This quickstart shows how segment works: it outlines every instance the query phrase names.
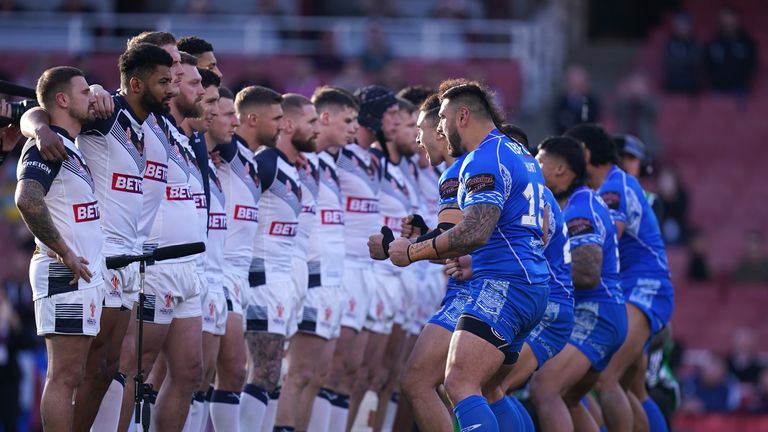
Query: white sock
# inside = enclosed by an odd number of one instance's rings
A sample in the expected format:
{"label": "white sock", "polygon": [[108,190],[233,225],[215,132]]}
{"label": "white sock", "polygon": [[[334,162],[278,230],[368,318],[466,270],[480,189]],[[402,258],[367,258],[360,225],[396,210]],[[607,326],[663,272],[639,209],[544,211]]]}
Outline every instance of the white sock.
{"label": "white sock", "polygon": [[349,413],[349,396],[347,395],[338,394],[336,400],[331,402],[331,412],[328,430],[330,432],[345,432]]}
{"label": "white sock", "polygon": [[272,432],[275,425],[277,410],[278,401],[280,393],[280,388],[278,387],[275,391],[269,394],[269,399],[266,412],[265,411],[264,421],[261,428],[261,432]]}
{"label": "white sock", "polygon": [[206,432],[209,423],[210,415],[210,406],[213,390],[213,386],[210,386],[207,392],[205,393],[203,411],[200,426],[199,432]]}
{"label": "white sock", "polygon": [[241,394],[239,417],[240,428],[244,430],[253,431],[260,431],[265,417],[269,397],[267,391],[260,387],[248,383]]}
{"label": "white sock", "polygon": [[113,379],[104,397],[101,402],[96,418],[91,429],[93,432],[108,431],[116,431],[118,427],[125,382],[125,376],[119,373]]}
{"label": "white sock", "polygon": [[384,419],[382,427],[382,432],[392,432],[394,424],[398,405],[399,397],[399,393],[394,393],[388,402],[387,409]]}
{"label": "white sock", "polygon": [[241,397],[239,393],[220,390],[214,390],[212,394],[210,406],[210,417],[213,425],[213,429],[218,432],[240,432],[240,405]]}
{"label": "white sock", "polygon": [[331,390],[322,387],[314,400],[309,424],[307,432],[325,432],[329,430],[331,411],[331,398],[335,399],[337,397],[336,393]]}
{"label": "white sock", "polygon": [[201,392],[196,392],[193,396],[186,421],[182,432],[199,432],[201,428],[201,425],[204,414],[204,401],[205,395]]}

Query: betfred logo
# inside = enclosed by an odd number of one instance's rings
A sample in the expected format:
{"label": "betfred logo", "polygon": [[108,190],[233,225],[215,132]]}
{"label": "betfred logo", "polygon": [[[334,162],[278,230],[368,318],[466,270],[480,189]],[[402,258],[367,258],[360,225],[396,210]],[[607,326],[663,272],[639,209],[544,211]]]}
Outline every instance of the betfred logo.
{"label": "betfred logo", "polygon": [[147,160],[144,174],[144,178],[165,183],[167,182],[167,165],[152,161]]}
{"label": "betfred logo", "polygon": [[185,185],[186,186],[166,186],[166,199],[170,201],[184,201],[193,199],[189,187]]}
{"label": "betfred logo", "polygon": [[402,232],[401,231],[401,218],[397,217],[384,216],[384,225],[385,225],[390,228],[393,232],[398,233]]}
{"label": "betfred logo", "polygon": [[73,210],[76,223],[86,222],[91,221],[98,220],[100,216],[98,205],[96,201],[87,203],[73,205]]}
{"label": "betfred logo", "polygon": [[347,197],[347,203],[346,210],[350,212],[359,213],[379,213],[379,201],[375,199],[360,198],[354,197]]}
{"label": "betfred logo", "polygon": [[236,220],[240,220],[252,222],[258,222],[258,208],[239,205],[235,205],[234,217]]}
{"label": "betfred logo", "polygon": [[227,230],[227,218],[225,213],[209,213],[208,224],[208,230]]}
{"label": "betfred logo", "polygon": [[142,194],[143,191],[142,186],[142,177],[128,175],[117,173],[113,173],[112,180],[112,189],[118,191],[131,193]]}
{"label": "betfred logo", "polygon": [[273,221],[270,227],[269,234],[274,236],[293,237],[295,236],[297,231],[298,223],[292,222],[285,222]]}
{"label": "betfred logo", "polygon": [[344,215],[342,211],[334,210],[321,210],[321,223],[327,225],[344,225]]}
{"label": "betfred logo", "polygon": [[193,194],[193,198],[195,202],[195,205],[197,209],[207,209],[207,206],[206,197],[204,193],[200,193],[196,194]]}

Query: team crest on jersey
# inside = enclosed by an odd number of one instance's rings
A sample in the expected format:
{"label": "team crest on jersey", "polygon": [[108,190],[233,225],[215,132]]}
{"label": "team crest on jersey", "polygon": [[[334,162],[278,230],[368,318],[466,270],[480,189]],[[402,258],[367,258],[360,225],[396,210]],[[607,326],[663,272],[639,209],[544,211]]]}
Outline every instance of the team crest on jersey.
{"label": "team crest on jersey", "polygon": [[92,299],[89,308],[90,306],[90,316],[91,317],[87,318],[87,323],[92,326],[97,324],[97,321],[95,317],[95,314],[97,307],[94,301]]}
{"label": "team crest on jersey", "polygon": [[378,301],[377,305],[376,306],[376,316],[377,318],[381,318],[383,314],[384,310],[384,305],[382,301]]}
{"label": "team crest on jersey", "polygon": [[281,304],[283,303],[278,303],[278,305],[276,307],[277,315],[278,319],[281,319],[283,317],[284,311],[284,306]]}
{"label": "team crest on jersey", "polygon": [[326,306],[325,310],[324,311],[324,319],[325,321],[329,321],[331,317],[332,313],[332,311],[330,307]]}
{"label": "team crest on jersey", "polygon": [[143,141],[143,136],[138,136],[136,140],[134,138],[131,127],[127,126],[125,131],[128,141],[132,143],[140,154],[142,154],[144,146]]}
{"label": "team crest on jersey", "polygon": [[354,312],[356,307],[356,302],[354,298],[353,298],[348,301],[348,306],[349,312]]}
{"label": "team crest on jersey", "polygon": [[209,302],[209,316],[212,317],[214,316],[215,308],[213,302]]}

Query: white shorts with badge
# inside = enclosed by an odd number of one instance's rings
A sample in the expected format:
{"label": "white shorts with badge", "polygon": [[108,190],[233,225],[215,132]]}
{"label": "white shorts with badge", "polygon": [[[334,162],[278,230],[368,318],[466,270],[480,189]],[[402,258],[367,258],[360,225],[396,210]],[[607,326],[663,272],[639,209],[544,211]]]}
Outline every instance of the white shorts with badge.
{"label": "white shorts with badge", "polygon": [[373,276],[372,263],[347,260],[345,262],[343,281],[341,288],[341,298],[343,306],[341,322],[341,326],[350,328],[358,332],[363,329],[371,303],[373,290],[376,286],[376,282]]}
{"label": "white shorts with badge", "polygon": [[424,325],[432,318],[434,311],[440,308],[440,304],[444,296],[447,282],[442,272],[442,267],[434,264],[429,263],[430,267],[427,267],[423,277],[418,279],[410,278],[406,276],[404,283],[407,291],[411,293],[411,298],[413,299],[411,313],[409,322],[405,327],[408,334],[415,336],[419,334]]}
{"label": "white shorts with badge", "polygon": [[371,299],[365,324],[365,329],[375,333],[386,334],[390,334],[398,312],[403,308],[405,303],[404,294],[404,289],[402,281],[401,274],[382,271],[373,271],[373,278],[374,282]]}
{"label": "white shorts with badge", "polygon": [[196,261],[188,261],[179,263],[159,263],[147,266],[145,276],[145,287],[146,301],[142,314],[145,321],[160,324],[170,324],[173,318],[188,318],[201,316],[200,281],[197,271]]}
{"label": "white shorts with badge", "polygon": [[300,294],[292,279],[267,282],[267,284],[246,288],[244,298],[247,305],[245,309],[246,327],[246,332],[263,332],[276,334],[288,337],[292,336],[298,329],[298,322],[301,317],[296,315],[303,305],[298,305]]}
{"label": "white shorts with badge", "polygon": [[228,311],[227,306],[227,299],[222,289],[215,289],[211,290],[209,284],[207,289],[203,290],[202,301],[202,330],[204,332],[219,336],[224,335],[226,330],[226,324]]}
{"label": "white shorts with badge", "polygon": [[104,278],[105,296],[104,307],[111,308],[119,308],[123,307],[131,310],[137,301],[138,303],[139,287],[139,263],[135,262],[125,267],[117,269],[107,269],[106,265],[102,266],[102,274]]}
{"label": "white shorts with badge", "polygon": [[321,286],[309,288],[304,304],[302,320],[299,324],[299,331],[304,333],[316,335],[328,340],[334,339],[340,337],[341,321],[341,317],[344,304],[340,295],[342,291],[340,286]]}
{"label": "white shorts with badge", "polygon": [[41,336],[53,334],[96,336],[100,330],[100,321],[104,298],[104,289],[102,284],[94,287],[57,294],[48,297],[44,297],[34,301],[34,308],[37,334]]}
{"label": "white shorts with badge", "polygon": [[223,286],[227,304],[227,309],[229,313],[237,314],[242,316],[245,305],[243,301],[243,293],[249,286],[247,277],[239,277],[230,273],[224,273]]}

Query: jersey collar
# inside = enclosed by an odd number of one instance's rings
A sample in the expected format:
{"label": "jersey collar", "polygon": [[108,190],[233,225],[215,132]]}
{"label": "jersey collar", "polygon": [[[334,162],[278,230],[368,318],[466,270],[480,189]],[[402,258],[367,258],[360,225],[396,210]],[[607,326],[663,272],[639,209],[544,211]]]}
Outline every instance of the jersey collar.
{"label": "jersey collar", "polygon": [[55,125],[50,125],[50,129],[72,142],[74,142],[74,140],[65,129]]}

